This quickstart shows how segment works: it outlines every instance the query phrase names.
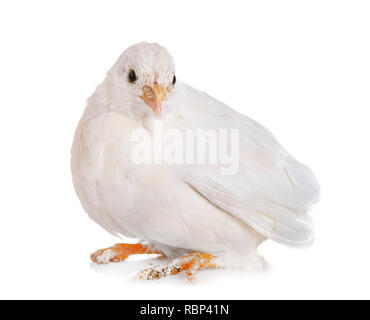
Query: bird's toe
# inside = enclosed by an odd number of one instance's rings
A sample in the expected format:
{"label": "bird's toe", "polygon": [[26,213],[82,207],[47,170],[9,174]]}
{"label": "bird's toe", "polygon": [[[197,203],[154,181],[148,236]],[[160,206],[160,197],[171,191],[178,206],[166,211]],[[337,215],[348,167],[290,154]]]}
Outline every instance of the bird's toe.
{"label": "bird's toe", "polygon": [[108,248],[110,249],[104,249],[98,250],[91,254],[90,256],[91,260],[99,264],[107,264],[110,262],[116,261],[117,260],[117,256],[116,252],[112,249]]}

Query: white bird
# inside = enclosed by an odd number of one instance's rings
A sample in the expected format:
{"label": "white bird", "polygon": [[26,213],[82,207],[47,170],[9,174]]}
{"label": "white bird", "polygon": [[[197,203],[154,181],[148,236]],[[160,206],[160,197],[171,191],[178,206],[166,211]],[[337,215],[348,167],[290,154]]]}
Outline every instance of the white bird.
{"label": "white bird", "polygon": [[[193,282],[196,270],[209,267],[236,268],[263,264],[263,258],[257,254],[257,247],[267,238],[290,245],[306,245],[313,241],[313,224],[307,213],[319,198],[319,187],[316,179],[308,167],[298,162],[282,147],[268,130],[253,120],[238,113],[223,103],[202,92],[176,80],[174,61],[168,51],[158,44],[139,43],[125,50],[89,99],[85,110],[76,130],[72,148],[72,173],[74,186],[84,209],[92,219],[110,233],[141,239],[139,244],[117,244],[110,248],[99,250],[91,255],[92,260],[99,263],[125,260],[130,254],[149,253],[161,253],[174,261],[145,270],[138,274],[139,279],[155,279],[185,271],[189,280]],[[222,174],[223,163],[179,163],[171,164],[162,162],[140,163],[133,161],[133,151],[137,144],[133,138],[135,132],[147,133],[152,139],[151,145],[154,149],[163,148],[153,142],[163,131],[173,129],[184,135],[194,129],[204,138],[196,152],[218,152],[206,133],[206,129],[238,130],[238,156],[237,171],[232,174]],[[226,146],[231,147],[230,139],[226,139]],[[159,126],[163,129],[159,132],[155,129]]]}

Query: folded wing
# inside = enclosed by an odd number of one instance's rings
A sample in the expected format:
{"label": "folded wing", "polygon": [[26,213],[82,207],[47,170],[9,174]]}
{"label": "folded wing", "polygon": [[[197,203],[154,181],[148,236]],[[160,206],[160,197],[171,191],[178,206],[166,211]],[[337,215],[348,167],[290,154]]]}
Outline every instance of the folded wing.
{"label": "folded wing", "polygon": [[[183,99],[184,103],[180,110],[184,119],[184,128],[208,128],[239,129],[239,167],[237,173],[232,175],[221,175],[222,164],[185,166],[181,170],[182,179],[213,204],[246,223],[267,237],[280,242],[296,245],[303,245],[309,243],[313,240],[313,224],[307,213],[318,199],[319,195],[319,187],[315,177],[309,168],[295,160],[277,141],[268,130],[253,120],[234,111],[220,102],[185,85],[184,94],[188,99]],[[206,149],[211,150],[212,146],[205,144]]]}

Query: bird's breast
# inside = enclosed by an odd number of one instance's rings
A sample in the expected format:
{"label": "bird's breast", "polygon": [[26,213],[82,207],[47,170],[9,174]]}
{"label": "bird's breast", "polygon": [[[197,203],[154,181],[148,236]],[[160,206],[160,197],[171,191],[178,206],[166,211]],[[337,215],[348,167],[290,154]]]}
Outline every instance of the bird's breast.
{"label": "bird's breast", "polygon": [[75,189],[85,210],[91,218],[112,233],[119,232],[128,235],[132,235],[132,230],[139,230],[142,223],[143,213],[151,212],[161,197],[165,198],[166,191],[175,179],[162,165],[147,163],[134,163],[139,159],[134,159],[139,147],[145,148],[145,142],[137,139],[138,133],[146,134],[146,137],[154,134],[140,123],[134,121],[118,113],[107,113],[86,120],[82,119],[76,130],[72,150],[72,173]]}

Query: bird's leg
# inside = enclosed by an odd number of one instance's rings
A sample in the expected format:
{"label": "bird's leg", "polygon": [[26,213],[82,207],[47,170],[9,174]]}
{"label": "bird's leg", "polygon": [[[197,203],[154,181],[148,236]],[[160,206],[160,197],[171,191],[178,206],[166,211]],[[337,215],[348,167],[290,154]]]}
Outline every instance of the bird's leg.
{"label": "bird's leg", "polygon": [[205,268],[214,268],[219,267],[216,261],[217,257],[209,254],[201,253],[192,253],[190,254],[174,260],[168,263],[150,268],[142,271],[136,276],[137,279],[144,280],[156,280],[170,275],[174,275],[183,271],[186,271],[187,279],[191,282],[195,282],[195,275],[196,271]]}
{"label": "bird's leg", "polygon": [[130,255],[139,254],[162,254],[161,252],[153,251],[147,247],[141,244],[127,244],[121,243],[123,244],[117,244],[112,247],[107,248],[98,250],[91,254],[91,260],[97,263],[102,264],[106,264],[110,262],[120,262],[126,260]]}

